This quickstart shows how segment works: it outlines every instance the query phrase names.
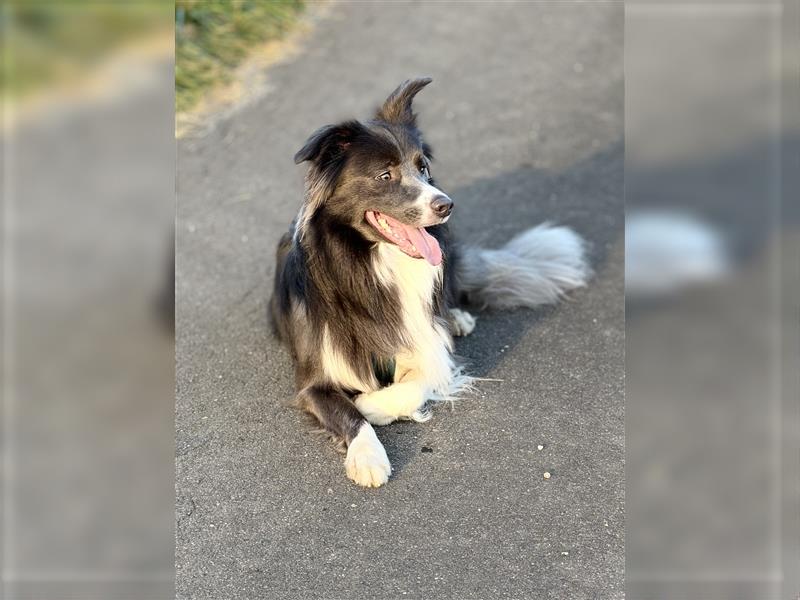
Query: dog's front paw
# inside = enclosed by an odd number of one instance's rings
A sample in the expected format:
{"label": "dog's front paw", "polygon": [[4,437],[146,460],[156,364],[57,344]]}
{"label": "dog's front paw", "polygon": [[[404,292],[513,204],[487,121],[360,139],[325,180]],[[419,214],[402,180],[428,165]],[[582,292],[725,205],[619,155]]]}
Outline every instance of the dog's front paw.
{"label": "dog's front paw", "polygon": [[465,336],[470,334],[474,330],[476,323],[476,318],[466,311],[456,308],[451,308],[450,313],[451,318],[450,321],[452,334],[455,336]]}
{"label": "dog's front paw", "polygon": [[373,403],[366,401],[367,394],[365,394],[356,398],[356,407],[365,419],[371,424],[377,426],[385,426],[395,421],[398,417],[383,410],[379,406],[375,406]]}
{"label": "dog's front paw", "polygon": [[348,448],[345,460],[345,467],[348,478],[360,485],[366,487],[379,487],[387,482],[391,471],[391,466],[384,448],[370,424],[364,423],[356,436],[351,442]]}
{"label": "dog's front paw", "polygon": [[355,406],[368,422],[374,425],[381,426],[386,425],[399,419],[409,419],[417,420],[413,415],[421,410],[426,401],[424,388],[415,382],[399,382],[379,390],[359,395],[354,400]]}

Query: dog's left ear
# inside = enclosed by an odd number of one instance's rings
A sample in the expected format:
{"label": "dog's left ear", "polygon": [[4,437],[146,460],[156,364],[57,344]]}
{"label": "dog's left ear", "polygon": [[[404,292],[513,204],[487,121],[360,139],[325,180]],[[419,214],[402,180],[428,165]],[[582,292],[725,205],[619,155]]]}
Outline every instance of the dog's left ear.
{"label": "dog's left ear", "polygon": [[392,93],[378,110],[376,114],[376,119],[390,123],[395,123],[414,127],[416,124],[416,117],[412,110],[412,101],[415,95],[433,80],[428,77],[405,81]]}

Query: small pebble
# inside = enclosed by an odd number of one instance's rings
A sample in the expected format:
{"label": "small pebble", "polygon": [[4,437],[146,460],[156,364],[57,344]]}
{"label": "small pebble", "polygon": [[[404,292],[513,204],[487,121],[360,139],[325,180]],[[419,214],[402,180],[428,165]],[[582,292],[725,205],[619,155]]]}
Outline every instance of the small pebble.
{"label": "small pebble", "polygon": [[536,446],[538,450],[543,450],[544,446],[540,444]]}
{"label": "small pebble", "polygon": [[545,472],[543,475],[544,479],[550,479],[551,475],[549,472]]}
{"label": "small pebble", "polygon": [[564,556],[568,556],[569,554],[569,552],[567,551],[563,551],[560,553]]}

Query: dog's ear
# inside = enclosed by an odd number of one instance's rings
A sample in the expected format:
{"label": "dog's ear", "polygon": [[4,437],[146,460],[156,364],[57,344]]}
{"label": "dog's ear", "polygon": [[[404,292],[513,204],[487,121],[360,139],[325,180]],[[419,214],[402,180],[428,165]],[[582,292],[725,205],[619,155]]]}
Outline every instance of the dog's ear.
{"label": "dog's ear", "polygon": [[433,80],[428,77],[405,81],[392,93],[378,110],[376,114],[377,119],[385,122],[411,126],[416,126],[416,117],[412,110],[412,101],[414,97],[418,92]]}
{"label": "dog's ear", "polygon": [[294,163],[299,164],[305,161],[311,161],[317,164],[322,164],[344,155],[347,149],[357,134],[364,127],[355,121],[349,121],[335,125],[327,125],[314,132],[308,139],[303,146],[294,156]]}
{"label": "dog's ear", "polygon": [[358,136],[367,130],[359,121],[347,121],[339,124],[324,126],[312,134],[301,149],[294,155],[295,164],[310,160],[311,166],[306,173],[306,193],[305,202],[296,226],[301,238],[305,233],[309,222],[315,213],[328,199],[334,192],[339,175],[344,167],[348,149]]}

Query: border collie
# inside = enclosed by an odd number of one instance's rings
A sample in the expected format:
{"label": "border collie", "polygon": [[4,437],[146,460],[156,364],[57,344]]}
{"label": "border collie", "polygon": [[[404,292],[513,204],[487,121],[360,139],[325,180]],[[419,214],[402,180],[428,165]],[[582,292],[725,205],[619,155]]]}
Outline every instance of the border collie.
{"label": "border collie", "polygon": [[309,162],[304,203],[278,247],[274,292],[269,306],[275,333],[290,347],[295,366],[296,402],[345,453],[346,475],[358,485],[376,487],[386,484],[392,469],[388,457],[372,426],[407,418],[421,423],[430,419],[430,401],[452,398],[470,382],[453,359],[453,336],[468,335],[475,327],[475,317],[459,307],[459,301],[483,307],[508,308],[553,303],[569,290],[584,285],[589,274],[581,238],[569,229],[545,224],[524,232],[497,251],[453,245],[447,226],[455,202],[435,184],[431,174],[432,151],[417,127],[411,100],[432,79],[422,78],[403,82],[367,122],[347,121],[317,129],[294,157],[295,163]]}

